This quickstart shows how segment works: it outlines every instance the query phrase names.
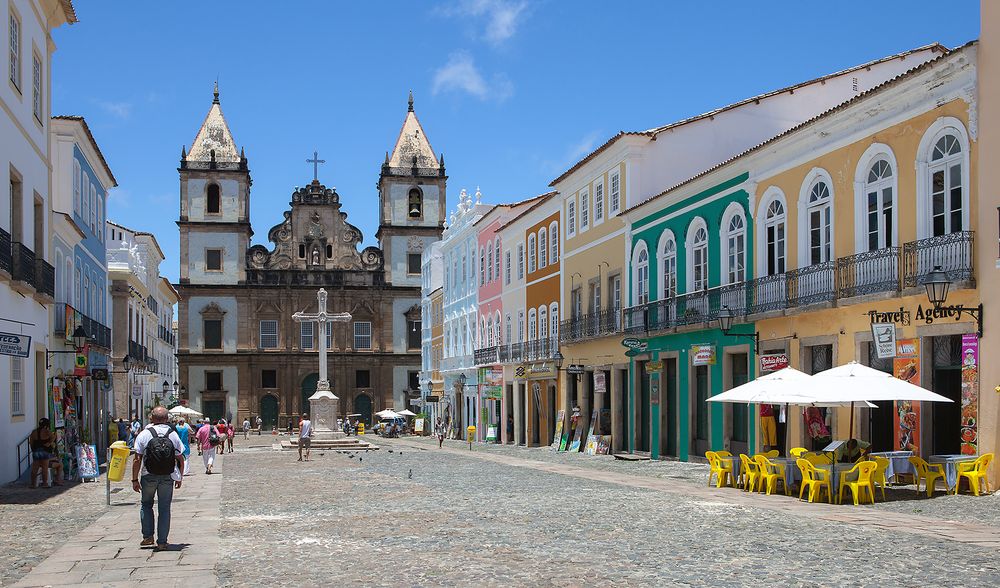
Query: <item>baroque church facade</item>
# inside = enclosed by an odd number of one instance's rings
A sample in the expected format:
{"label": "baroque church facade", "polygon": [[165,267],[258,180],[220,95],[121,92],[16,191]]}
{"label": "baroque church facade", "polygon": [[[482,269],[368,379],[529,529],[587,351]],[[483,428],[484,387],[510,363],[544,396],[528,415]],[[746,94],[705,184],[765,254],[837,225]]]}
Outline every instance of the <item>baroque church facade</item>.
{"label": "baroque church facade", "polygon": [[[242,419],[261,416],[265,428],[282,427],[308,409],[307,398],[316,390],[319,345],[326,345],[330,384],[340,400],[340,416],[355,414],[371,425],[374,412],[387,408],[411,408],[408,401],[419,396],[421,252],[441,237],[445,219],[446,181],[444,159],[435,155],[414,111],[412,95],[400,134],[391,153],[387,152],[380,170],[378,247],[358,248],[363,239],[361,231],[349,222],[339,194],[316,180],[292,192],[288,211],[267,233],[268,245],[251,245],[251,176],[247,156],[237,147],[222,111],[216,87],[214,100],[189,152],[183,149],[180,164],[180,251],[178,364],[180,381],[190,406],[212,418]],[[328,292],[327,312],[352,314],[350,322],[329,324],[325,334],[313,323],[296,323],[291,316],[297,311],[316,312],[318,289]]]}

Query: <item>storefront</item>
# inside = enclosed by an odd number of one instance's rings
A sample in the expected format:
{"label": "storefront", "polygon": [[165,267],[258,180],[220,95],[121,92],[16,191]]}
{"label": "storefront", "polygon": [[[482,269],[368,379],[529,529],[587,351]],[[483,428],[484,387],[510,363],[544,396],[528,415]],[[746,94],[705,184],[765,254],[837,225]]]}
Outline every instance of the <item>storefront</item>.
{"label": "storefront", "polygon": [[501,428],[506,425],[503,418],[504,413],[503,406],[503,367],[498,365],[480,368],[478,378],[481,383],[479,387],[481,408],[481,420],[484,431],[477,430],[477,439],[491,443],[501,443]]}
{"label": "storefront", "polygon": [[555,432],[558,401],[557,395],[559,376],[554,360],[524,364],[515,368],[515,402],[520,403],[519,410],[515,409],[515,415],[523,415],[514,426],[520,430],[520,438],[528,447],[552,445]]}

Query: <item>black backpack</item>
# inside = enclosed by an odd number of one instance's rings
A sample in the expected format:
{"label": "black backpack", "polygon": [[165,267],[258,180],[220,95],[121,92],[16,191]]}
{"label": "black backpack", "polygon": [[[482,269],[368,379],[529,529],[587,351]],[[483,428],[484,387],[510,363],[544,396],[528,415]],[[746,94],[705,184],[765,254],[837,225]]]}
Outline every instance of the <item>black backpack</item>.
{"label": "black backpack", "polygon": [[209,434],[209,443],[212,448],[220,444],[220,441],[217,430],[215,425],[207,425],[210,427]]}
{"label": "black backpack", "polygon": [[147,443],[143,457],[146,469],[150,474],[161,475],[173,474],[176,462],[175,453],[175,448],[172,442],[169,438],[170,433],[175,432],[175,429],[171,426],[168,432],[164,436],[159,435],[154,425],[148,428],[152,436],[151,440]]}

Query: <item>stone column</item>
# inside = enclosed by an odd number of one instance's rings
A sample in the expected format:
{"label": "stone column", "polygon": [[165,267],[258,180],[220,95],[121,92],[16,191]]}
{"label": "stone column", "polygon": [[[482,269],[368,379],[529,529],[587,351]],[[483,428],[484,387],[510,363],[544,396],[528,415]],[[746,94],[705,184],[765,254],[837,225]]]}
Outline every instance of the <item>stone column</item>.
{"label": "stone column", "polygon": [[326,440],[339,438],[344,436],[337,422],[337,410],[338,398],[327,390],[319,390],[309,398],[310,404],[310,416],[313,426],[313,440]]}
{"label": "stone column", "polygon": [[622,371],[616,367],[612,367],[609,385],[611,416],[612,440],[612,453],[620,452],[623,448],[627,448],[627,444],[624,437],[627,433],[624,421],[623,393]]}

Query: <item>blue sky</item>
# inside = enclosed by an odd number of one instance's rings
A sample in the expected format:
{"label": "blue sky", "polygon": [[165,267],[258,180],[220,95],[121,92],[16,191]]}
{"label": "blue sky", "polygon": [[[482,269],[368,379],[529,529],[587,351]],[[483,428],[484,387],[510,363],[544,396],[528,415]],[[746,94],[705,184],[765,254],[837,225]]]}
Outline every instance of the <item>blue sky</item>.
{"label": "blue sky", "polygon": [[512,201],[543,192],[551,180],[618,130],[640,130],[682,119],[741,99],[932,42],[954,47],[979,36],[979,0],[942,3],[919,0],[811,2],[578,2],[506,0],[453,0],[441,2],[148,2],[76,0],[79,23],[55,31],[52,113],[84,115],[121,186],[112,194],[108,217],[132,228],[154,232],[168,258],[160,272],[175,281],[178,274],[178,162],[182,145],[189,147],[211,102],[212,83],[219,78],[222,106],[237,143],[245,148],[253,176],[251,219],[260,243],[287,207],[293,188],[311,181],[312,167],[304,161],[316,149],[327,163],[320,168],[320,181],[337,187],[350,221],[363,230],[367,244],[374,244],[378,172],[386,151],[392,148],[405,114],[407,91],[412,88],[419,117],[435,151],[446,155],[450,209],[462,188],[481,188],[486,202]]}

